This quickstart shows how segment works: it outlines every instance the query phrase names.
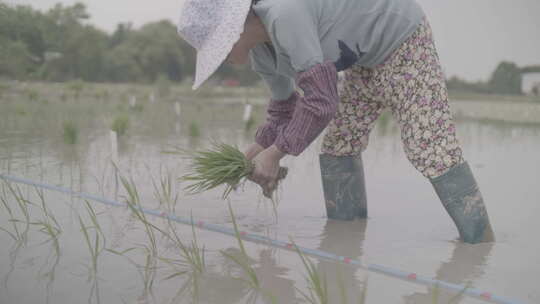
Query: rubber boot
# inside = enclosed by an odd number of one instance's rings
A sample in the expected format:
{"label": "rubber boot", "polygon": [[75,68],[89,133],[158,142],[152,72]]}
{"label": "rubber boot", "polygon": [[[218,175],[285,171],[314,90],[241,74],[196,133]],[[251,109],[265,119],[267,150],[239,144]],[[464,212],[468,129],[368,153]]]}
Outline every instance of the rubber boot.
{"label": "rubber boot", "polygon": [[361,156],[334,156],[327,154],[320,154],[320,161],[321,175],[326,208],[328,218],[339,220],[352,220],[356,217],[363,218],[367,218],[367,204],[364,174]]}
{"label": "rubber boot", "polygon": [[465,162],[455,166],[441,176],[431,179],[432,184],[443,205],[456,225],[463,242],[470,243],[490,242],[494,241],[494,237],[485,205],[483,199],[468,163]]}

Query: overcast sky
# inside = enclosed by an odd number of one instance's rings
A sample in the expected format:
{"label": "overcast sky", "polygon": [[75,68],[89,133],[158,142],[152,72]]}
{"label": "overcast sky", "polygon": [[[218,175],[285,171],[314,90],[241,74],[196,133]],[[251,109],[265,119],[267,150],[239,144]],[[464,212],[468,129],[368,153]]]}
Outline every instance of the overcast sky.
{"label": "overcast sky", "polygon": [[[540,64],[540,0],[417,0],[424,8],[432,24],[439,53],[447,75],[456,75],[471,80],[486,80],[499,62],[503,60],[513,61],[521,65]],[[56,3],[72,4],[76,2],[82,2],[86,4],[92,17],[91,23],[107,31],[113,31],[117,23],[131,21],[137,27],[147,22],[163,19],[169,19],[176,22],[182,0],[154,0],[150,1],[114,0],[5,0],[5,2],[17,4],[28,4],[40,9],[48,9]]]}

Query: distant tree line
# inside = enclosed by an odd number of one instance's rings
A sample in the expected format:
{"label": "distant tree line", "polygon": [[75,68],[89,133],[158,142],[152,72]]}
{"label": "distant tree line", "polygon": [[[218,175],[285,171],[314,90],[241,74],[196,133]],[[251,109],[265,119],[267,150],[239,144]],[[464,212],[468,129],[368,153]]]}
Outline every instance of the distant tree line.
{"label": "distant tree line", "polygon": [[528,73],[540,73],[540,66],[532,66],[520,68],[515,63],[511,62],[503,61],[496,68],[487,82],[478,81],[476,82],[468,82],[459,78],[454,76],[447,80],[448,89],[452,90],[476,93],[487,94],[516,95],[522,95],[522,82],[523,74]]}
{"label": "distant tree line", "polygon": [[[136,30],[129,24],[119,24],[113,33],[109,34],[87,23],[90,17],[84,4],[78,3],[68,7],[58,4],[46,12],[36,10],[29,6],[12,6],[0,1],[0,78],[23,80],[62,81],[77,79],[93,82],[154,82],[158,79],[167,78],[172,81],[177,82],[193,77],[196,59],[194,49],[178,37],[175,25],[168,21],[161,21],[147,24]],[[520,68],[512,62],[501,62],[487,82],[468,82],[456,77],[448,79],[448,89],[487,94],[521,94],[522,73],[535,71]],[[237,67],[224,64],[215,75],[214,79],[233,79],[244,85],[250,85],[260,80],[249,67]],[[540,67],[532,67],[539,71]]]}
{"label": "distant tree line", "polygon": [[[76,79],[93,82],[152,82],[164,77],[176,83],[193,76],[195,65],[195,50],[178,36],[175,25],[168,21],[161,21],[147,24],[136,30],[129,24],[119,24],[113,33],[109,34],[87,23],[90,17],[84,4],[78,3],[68,7],[58,4],[46,12],[39,11],[29,6],[12,6],[0,1],[0,78],[22,80],[61,81]],[[220,79],[233,78],[239,80],[241,84],[248,85],[260,79],[247,67],[232,67],[225,65],[218,70],[215,78]]]}

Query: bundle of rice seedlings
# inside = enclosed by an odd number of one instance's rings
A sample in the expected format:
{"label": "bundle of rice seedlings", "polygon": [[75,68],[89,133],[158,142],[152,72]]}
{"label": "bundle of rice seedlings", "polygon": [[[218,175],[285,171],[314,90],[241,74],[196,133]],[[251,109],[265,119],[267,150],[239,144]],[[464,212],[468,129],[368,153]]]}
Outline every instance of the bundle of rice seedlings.
{"label": "bundle of rice seedlings", "polygon": [[[179,152],[187,155],[192,161],[190,168],[192,171],[180,178],[181,181],[193,183],[185,187],[186,191],[191,194],[197,194],[217,187],[224,184],[226,187],[221,198],[226,199],[232,190],[237,188],[240,184],[244,182],[254,169],[254,166],[237,147],[229,145],[224,143],[214,142],[211,148],[206,150],[190,152]],[[287,169],[282,167],[280,170],[278,179],[283,179],[287,173]]]}

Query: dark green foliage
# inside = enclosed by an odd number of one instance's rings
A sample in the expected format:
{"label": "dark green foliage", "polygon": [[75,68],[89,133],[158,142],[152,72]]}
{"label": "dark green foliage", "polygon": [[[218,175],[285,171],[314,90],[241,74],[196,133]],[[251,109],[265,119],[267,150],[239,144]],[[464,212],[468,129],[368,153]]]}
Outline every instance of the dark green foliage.
{"label": "dark green foliage", "polygon": [[[175,25],[169,21],[160,21],[147,24],[138,29],[133,29],[130,23],[119,24],[113,33],[109,34],[89,24],[90,17],[84,4],[80,3],[69,5],[58,4],[47,11],[39,11],[30,6],[5,4],[0,0],[0,78],[25,80],[66,81],[77,79],[89,82],[137,82],[154,83],[161,75],[172,82],[179,82],[188,77],[193,77],[196,57],[194,49],[178,36]],[[251,84],[259,79],[248,67],[231,67],[225,64],[214,76],[218,79],[237,79],[242,84]]]}
{"label": "dark green foliage", "polygon": [[515,63],[507,62],[501,62],[493,73],[491,78],[489,82],[490,87],[493,93],[499,94],[510,95],[522,95],[522,77],[521,70]]}
{"label": "dark green foliage", "polygon": [[15,79],[25,79],[30,72],[32,71],[33,63],[30,59],[30,55],[29,51],[24,43],[19,41],[12,41],[3,39],[0,36],[0,44],[3,48],[0,52],[0,76]]}
{"label": "dark green foliage", "polygon": [[113,46],[106,58],[107,68],[106,74],[111,78],[108,80],[121,82],[132,81],[155,82],[160,75],[164,75],[169,79],[173,81],[179,81],[193,71],[188,68],[187,61],[194,59],[189,56],[190,49],[185,42],[178,37],[175,26],[170,21],[161,21],[159,22],[147,24],[137,31],[132,30],[128,27],[124,26],[120,26],[111,38],[110,45]]}
{"label": "dark green foliage", "polygon": [[171,83],[169,79],[164,75],[160,75],[156,80],[155,85],[157,89],[158,95],[158,96],[162,98],[166,98],[170,96],[171,90]]}
{"label": "dark green foliage", "polygon": [[447,86],[449,90],[459,91],[463,92],[467,92],[483,94],[487,94],[491,93],[490,87],[487,83],[479,81],[475,82],[468,82],[455,76],[447,80]]}
{"label": "dark green foliage", "polygon": [[522,82],[523,74],[536,72],[540,71],[540,66],[528,66],[520,68],[514,62],[506,62],[504,61],[499,64],[492,74],[488,82],[476,81],[478,82],[468,82],[459,78],[454,76],[447,80],[447,85],[449,90],[474,93],[485,94],[514,95],[522,95]]}

